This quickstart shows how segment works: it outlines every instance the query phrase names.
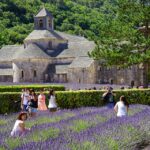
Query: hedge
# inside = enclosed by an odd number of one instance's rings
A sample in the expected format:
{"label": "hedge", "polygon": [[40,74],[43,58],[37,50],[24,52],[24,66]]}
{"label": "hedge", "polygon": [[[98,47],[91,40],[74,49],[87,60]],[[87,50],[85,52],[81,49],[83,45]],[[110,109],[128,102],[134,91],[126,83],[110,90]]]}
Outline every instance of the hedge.
{"label": "hedge", "polygon": [[[56,93],[58,106],[63,109],[64,108],[74,108],[88,106],[103,106],[104,104],[103,100],[102,99],[102,93],[103,95],[104,91],[93,91],[89,90],[91,91],[57,91]],[[114,91],[115,97],[115,101],[118,101],[120,96],[122,95],[126,96],[129,103],[132,104],[139,104],[150,105],[150,90],[121,90],[119,91]],[[0,93],[0,113],[7,113],[19,111],[20,107],[20,103],[14,103],[15,101],[20,100],[20,93]],[[45,93],[47,97],[47,95],[49,93]],[[48,104],[48,100],[47,98],[47,102]]]}
{"label": "hedge", "polygon": [[[102,96],[105,91],[96,91],[90,90],[88,91],[71,91],[57,92],[57,101],[58,105],[62,108],[72,108],[88,106],[101,106],[105,105],[104,101],[102,100]],[[120,96],[123,95],[126,97],[130,105],[131,104],[137,104],[150,105],[150,89],[147,89],[143,90],[118,90],[114,91],[115,99],[116,102],[119,101]]]}
{"label": "hedge", "polygon": [[51,88],[55,90],[56,91],[64,91],[65,89],[66,88],[62,85],[13,85],[3,86],[4,85],[0,86],[0,92],[22,92],[20,91],[24,88],[34,89],[38,91],[42,88],[46,89],[46,90]]}

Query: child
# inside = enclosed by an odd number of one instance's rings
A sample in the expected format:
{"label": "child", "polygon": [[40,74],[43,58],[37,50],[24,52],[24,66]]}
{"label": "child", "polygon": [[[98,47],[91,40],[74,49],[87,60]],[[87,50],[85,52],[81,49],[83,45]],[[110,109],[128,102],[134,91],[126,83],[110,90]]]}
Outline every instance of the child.
{"label": "child", "polygon": [[23,112],[21,112],[18,117],[15,123],[12,131],[11,132],[11,136],[17,137],[15,136],[21,136],[25,134],[26,132],[30,130],[31,129],[25,128],[25,126],[24,121],[27,120],[27,113]]}
{"label": "child", "polygon": [[42,91],[41,89],[40,94],[38,97],[38,110],[43,110],[43,111],[47,110],[47,108],[45,102],[45,95],[43,93],[43,89]]}
{"label": "child", "polygon": [[49,93],[49,103],[48,107],[50,111],[51,112],[55,112],[57,110],[57,106],[56,102],[55,98],[56,100],[55,96],[55,92],[52,88]]}

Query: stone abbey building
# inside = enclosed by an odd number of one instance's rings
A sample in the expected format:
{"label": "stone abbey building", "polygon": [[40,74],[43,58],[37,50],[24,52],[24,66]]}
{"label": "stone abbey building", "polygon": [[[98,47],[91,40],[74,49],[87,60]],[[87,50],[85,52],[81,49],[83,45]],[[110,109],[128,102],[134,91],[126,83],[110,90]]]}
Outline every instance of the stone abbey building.
{"label": "stone abbey building", "polygon": [[0,82],[51,82],[58,83],[69,82],[76,83],[105,83],[107,82],[117,84],[130,84],[134,82],[138,85],[142,83],[142,67],[137,66],[133,66],[127,69],[111,68],[103,67],[100,62],[94,60],[88,57],[88,52],[93,50],[95,47],[95,43],[86,39],[86,38],[79,36],[72,35],[60,32],[54,30],[54,16],[44,8],[39,11],[39,12],[34,18],[34,29],[24,40],[23,45],[11,45],[5,46],[0,49]]}

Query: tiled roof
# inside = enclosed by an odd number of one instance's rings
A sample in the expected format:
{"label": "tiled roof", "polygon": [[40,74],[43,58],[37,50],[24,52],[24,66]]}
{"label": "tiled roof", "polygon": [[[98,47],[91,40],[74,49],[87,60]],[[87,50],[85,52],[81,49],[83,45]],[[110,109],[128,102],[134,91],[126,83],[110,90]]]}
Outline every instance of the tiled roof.
{"label": "tiled roof", "polygon": [[14,45],[5,46],[1,48],[3,49],[0,49],[0,62],[4,62],[7,61],[5,62],[12,61],[18,59],[32,59],[36,58],[43,59],[48,59],[51,57],[48,55],[41,49],[40,48],[38,45],[34,44],[29,44],[25,49],[23,45],[18,46]]}
{"label": "tiled roof", "polygon": [[13,45],[9,45],[2,47],[0,50],[0,62],[3,61],[12,61],[13,58],[16,53],[17,53],[21,46]]}
{"label": "tiled roof", "polygon": [[85,68],[90,67],[90,66],[94,61],[94,60],[88,57],[78,57],[76,58],[75,58],[71,64],[70,63],[69,68]]}
{"label": "tiled roof", "polygon": [[88,56],[88,52],[92,51],[95,47],[95,43],[92,41],[90,41],[83,37],[72,35],[61,32],[56,32],[64,38],[68,40],[68,48],[63,51],[62,50],[62,54],[61,52],[59,56],[58,54],[58,58],[69,57],[75,57],[84,56]]}
{"label": "tiled roof", "polygon": [[50,30],[33,30],[25,39],[25,41],[28,40],[43,39],[47,39],[45,38],[50,39],[65,40],[67,39],[65,39],[62,37],[60,36],[62,35],[60,35],[56,32],[52,30],[48,31]]}
{"label": "tiled roof", "polygon": [[49,16],[53,18],[53,15],[47,10],[48,9],[42,8],[35,17],[42,17]]}
{"label": "tiled roof", "polygon": [[47,50],[49,51],[45,53],[43,49],[36,44],[35,43],[31,44],[29,44],[25,49],[23,45],[19,46],[13,45],[5,46],[1,49],[0,50],[0,61],[12,61],[13,59],[17,59],[36,58],[44,58],[48,59],[52,57],[61,58],[69,58],[69,57],[73,58],[82,57],[80,56],[88,57],[88,52],[92,51],[95,47],[95,43],[93,41],[89,41],[89,40],[85,38],[80,36],[72,35],[65,33],[56,31],[40,30],[34,30],[33,32],[29,34],[29,35],[25,40],[37,39],[46,38],[58,40],[66,40],[66,43],[68,40],[68,48],[63,50],[64,49],[52,50]]}
{"label": "tiled roof", "polygon": [[79,42],[68,42],[68,49],[66,49],[58,56],[59,58],[64,57],[75,57],[84,56],[88,56],[88,52],[92,51],[93,50],[95,46],[94,42],[86,41],[83,41]]}
{"label": "tiled roof", "polygon": [[25,48],[22,46],[14,56],[13,60],[14,59],[32,59],[36,58],[41,59],[48,59],[51,57],[49,56],[36,44],[30,44]]}

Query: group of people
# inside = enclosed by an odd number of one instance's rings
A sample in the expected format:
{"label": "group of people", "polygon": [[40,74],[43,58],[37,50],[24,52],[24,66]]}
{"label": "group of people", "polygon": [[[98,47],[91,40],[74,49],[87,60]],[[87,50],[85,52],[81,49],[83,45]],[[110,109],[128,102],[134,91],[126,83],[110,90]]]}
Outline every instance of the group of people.
{"label": "group of people", "polygon": [[108,87],[106,92],[104,93],[102,97],[104,98],[102,99],[106,102],[108,107],[110,108],[114,108],[114,110],[117,115],[117,117],[127,116],[128,114],[129,104],[126,99],[126,97],[122,95],[120,98],[120,99],[115,105],[115,102],[114,97],[115,97],[112,91],[114,89],[110,87]]}
{"label": "group of people", "polygon": [[[39,95],[37,96],[34,90],[23,89],[21,96],[21,107],[23,111],[23,112],[20,113],[16,121],[12,131],[11,134],[11,136],[20,136],[24,134],[25,132],[31,130],[25,127],[24,121],[27,119],[28,115],[28,113],[30,117],[35,116],[37,111],[45,111],[49,109],[51,111],[49,112],[54,112],[57,110],[57,106],[55,98],[55,91],[51,89],[49,92],[49,97],[48,95],[49,102],[48,107],[47,109],[46,102],[46,97],[43,92],[43,90],[41,90]],[[127,101],[125,97],[126,96],[121,96],[120,99],[120,101],[115,104],[114,95],[112,91],[113,90],[110,86],[107,90],[108,91],[103,94],[103,100],[107,103],[108,107],[113,108],[115,109],[113,110],[117,113],[117,117],[127,116],[128,114],[129,103]]]}
{"label": "group of people", "polygon": [[53,112],[57,111],[57,107],[56,100],[55,92],[52,88],[49,92],[48,98],[49,102],[48,107],[47,109],[46,102],[46,96],[44,94],[43,90],[40,90],[40,94],[38,95],[36,94],[34,90],[30,89],[32,90],[27,89],[23,89],[22,91],[21,98],[21,107],[22,111],[19,115],[12,130],[11,135],[12,136],[20,136],[24,134],[25,132],[31,130],[25,127],[24,121],[27,120],[28,116],[32,117],[36,116],[37,111],[47,111],[49,108],[49,111],[53,113]]}
{"label": "group of people", "polygon": [[51,113],[52,112],[53,112],[57,110],[57,106],[55,98],[55,92],[52,88],[49,92],[48,98],[49,100],[48,108],[47,109],[46,102],[46,97],[43,92],[43,90],[40,90],[40,95],[39,93],[38,97],[34,90],[25,89],[22,91],[21,98],[21,107],[23,111],[29,112],[30,117],[31,116],[35,116],[37,111],[39,110],[40,111],[45,111],[49,109]]}

